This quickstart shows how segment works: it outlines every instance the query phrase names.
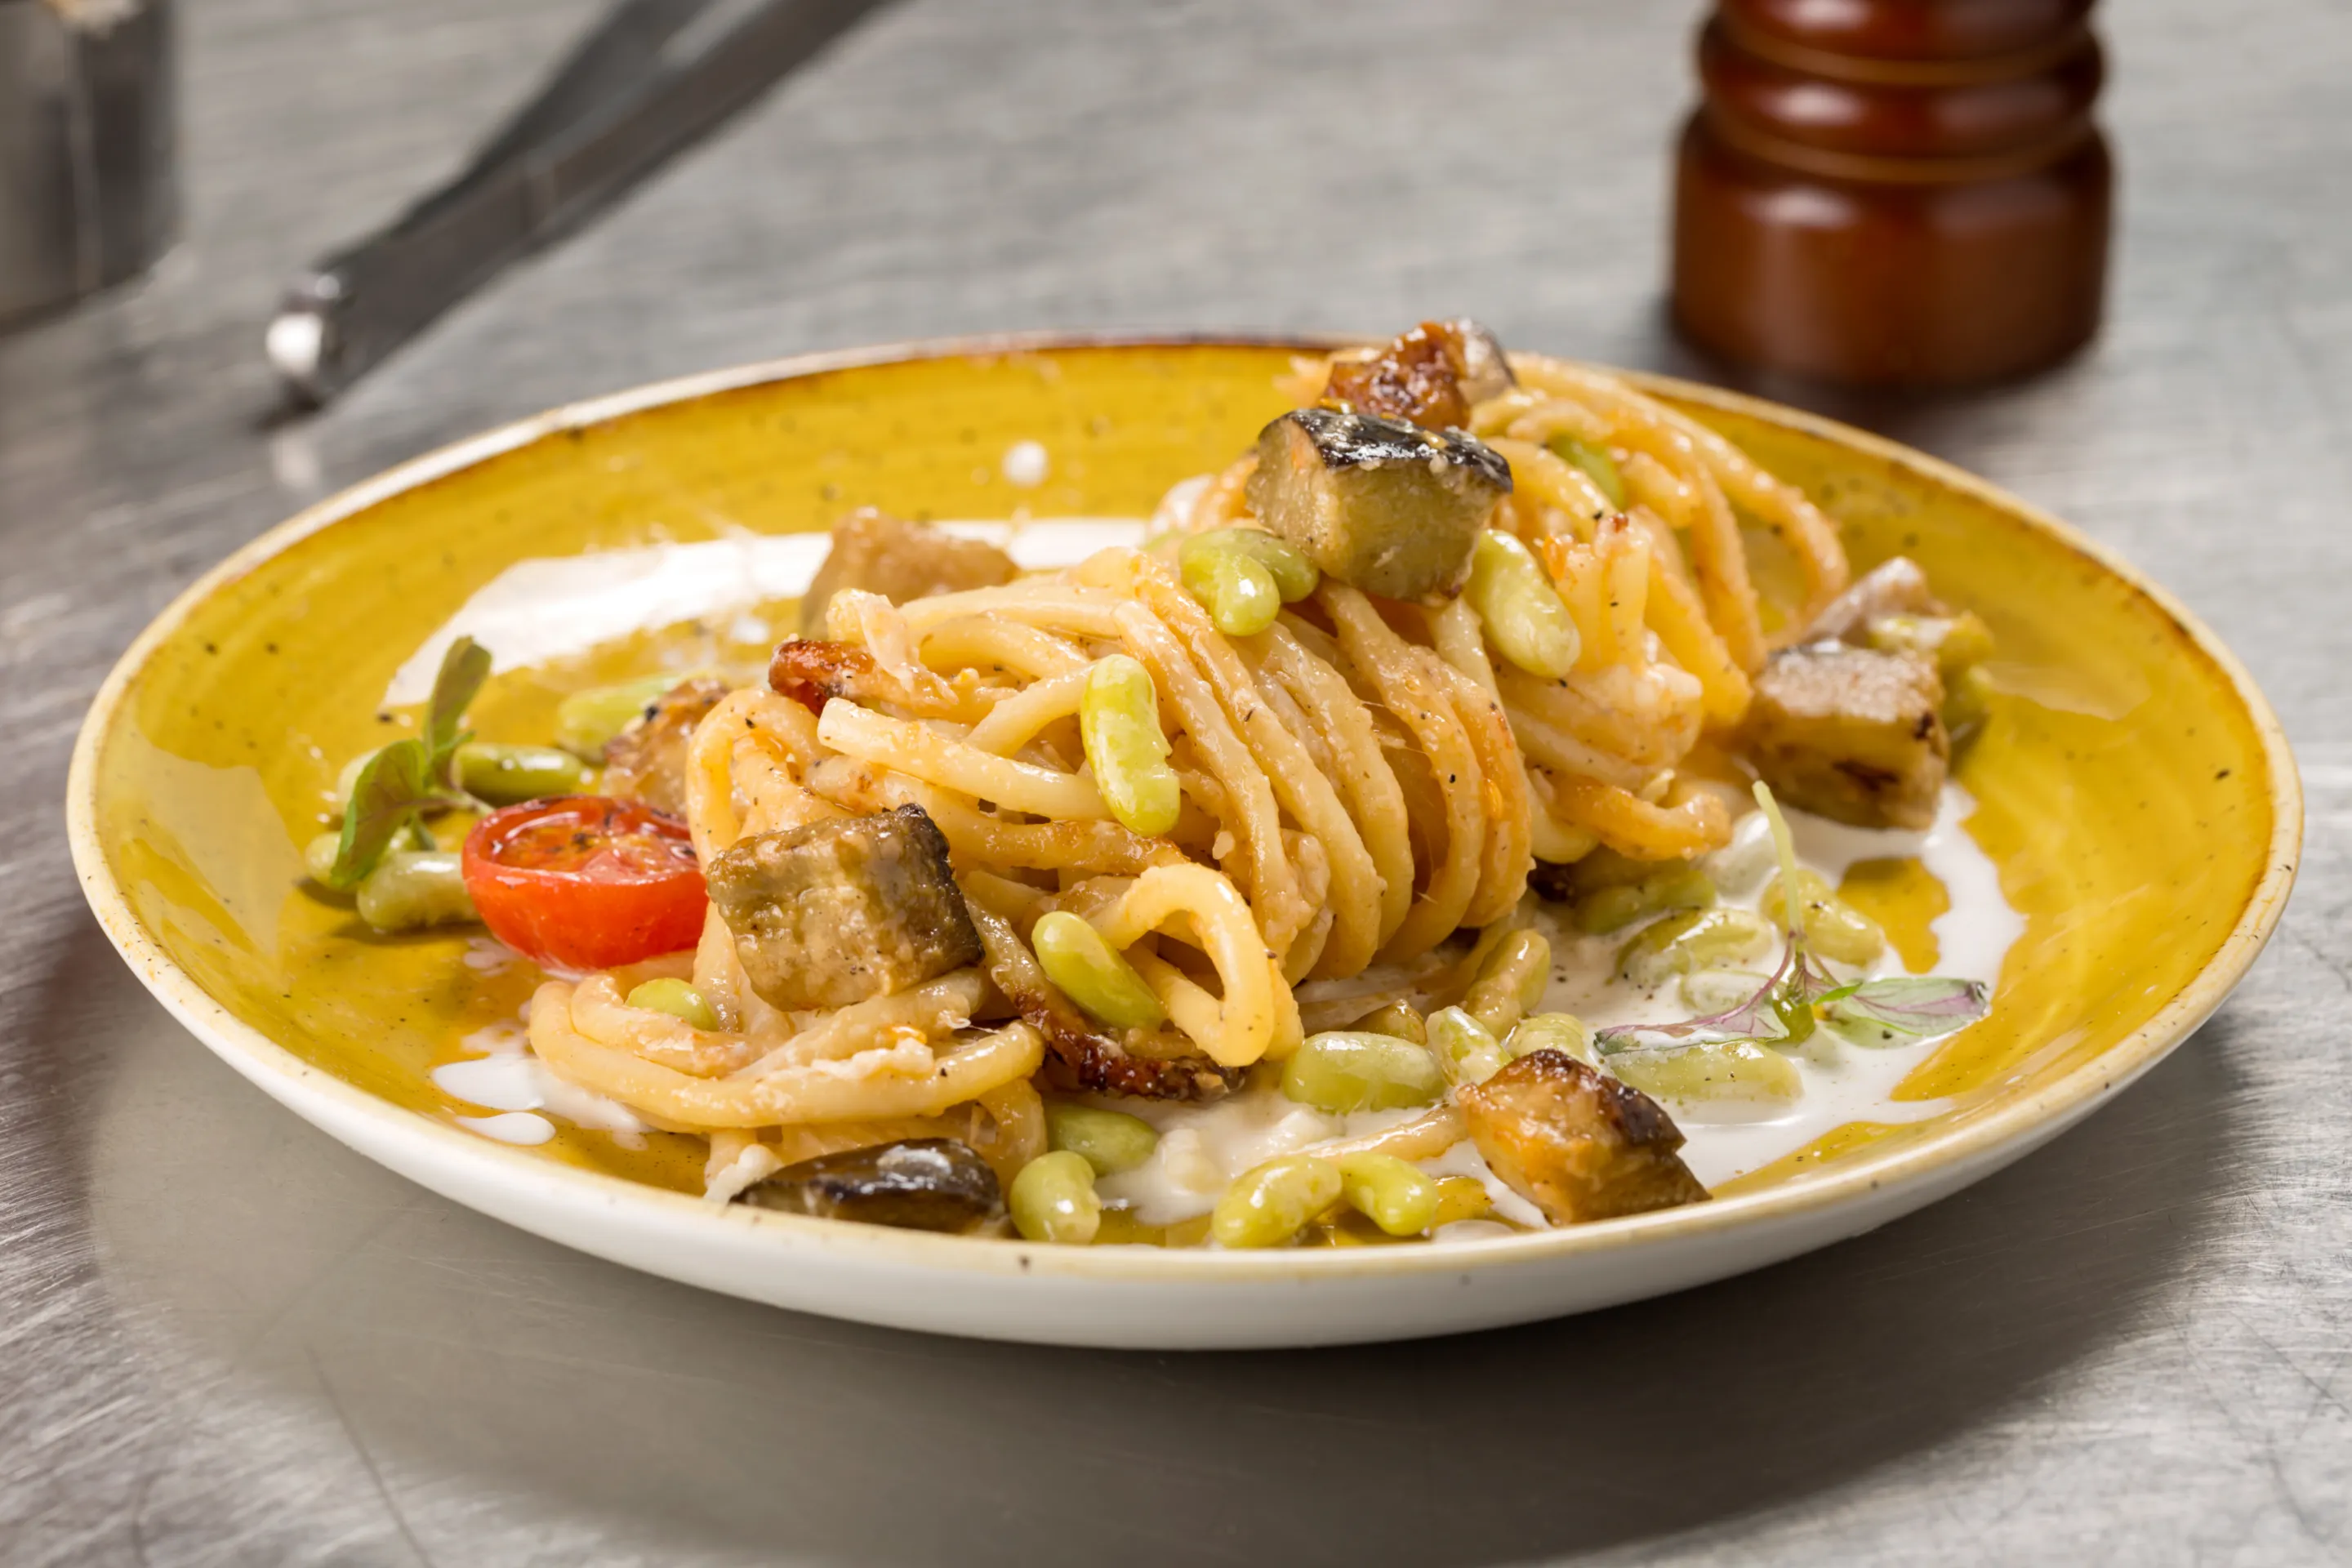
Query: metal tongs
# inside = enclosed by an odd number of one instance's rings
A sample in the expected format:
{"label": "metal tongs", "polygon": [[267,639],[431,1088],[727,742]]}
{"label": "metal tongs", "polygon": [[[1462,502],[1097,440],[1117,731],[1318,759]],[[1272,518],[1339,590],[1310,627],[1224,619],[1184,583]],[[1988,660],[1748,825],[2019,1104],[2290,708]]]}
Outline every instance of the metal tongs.
{"label": "metal tongs", "polygon": [[620,0],[522,109],[494,135],[462,172],[383,228],[323,258],[292,280],[266,335],[266,353],[292,403],[319,406],[512,261],[571,230],[676,152],[685,148],[887,0]]}

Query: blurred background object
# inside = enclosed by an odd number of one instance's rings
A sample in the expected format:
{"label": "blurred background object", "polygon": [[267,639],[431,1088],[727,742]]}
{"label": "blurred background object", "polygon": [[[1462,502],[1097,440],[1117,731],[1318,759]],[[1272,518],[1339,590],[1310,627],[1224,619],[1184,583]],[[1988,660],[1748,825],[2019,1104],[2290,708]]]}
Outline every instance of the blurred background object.
{"label": "blurred background object", "polygon": [[1703,347],[1742,363],[1843,382],[1883,385],[1949,385],[1998,380],[2047,365],[2081,347],[2097,330],[2106,263],[2112,165],[2092,110],[2103,82],[2103,56],[2086,20],[2094,0],[1721,0],[1697,45],[1704,100],[1686,124],[1679,154],[1673,270],[1674,310],[1680,327]]}
{"label": "blurred background object", "polygon": [[751,100],[880,4],[882,0],[619,0],[586,33],[530,100],[488,139],[464,169],[383,228],[316,263],[293,280],[264,346],[289,395],[299,404],[320,404],[511,261],[577,226]]}
{"label": "blurred background object", "polygon": [[142,273],[173,242],[179,219],[173,32],[171,0],[0,0],[0,331]]}

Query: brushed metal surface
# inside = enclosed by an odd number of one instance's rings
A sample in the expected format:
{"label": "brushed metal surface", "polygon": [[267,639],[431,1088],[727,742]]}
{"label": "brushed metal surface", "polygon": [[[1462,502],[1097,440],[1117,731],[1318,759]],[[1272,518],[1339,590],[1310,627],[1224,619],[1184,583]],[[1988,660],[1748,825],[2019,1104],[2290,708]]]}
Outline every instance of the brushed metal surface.
{"label": "brushed metal surface", "polygon": [[203,567],[303,501],[438,441],[574,396],[724,362],[899,336],[1021,327],[1359,328],[1471,310],[1518,343],[1706,375],[1658,324],[1667,138],[1687,96],[1688,4],[1352,5],[1338,22],[1253,4],[919,3],[886,16],[570,246],[501,279],[313,425],[274,426],[257,335],[287,270],[447,169],[590,12],[586,0],[211,0],[184,7],[188,243],[140,289],[0,344],[0,1560],[14,1564],[1403,1562],[2338,1563],[2352,1555],[2352,634],[2342,607],[2352,536],[2352,14],[2332,0],[2231,8],[2162,0],[2105,8],[2125,195],[2109,328],[2088,357],[2021,388],[1879,405],[1799,396],[1987,473],[2115,543],[2206,616],[2264,683],[2298,744],[2312,799],[2305,883],[2272,950],[2211,1026],[2112,1108],[1982,1187],[1870,1237],[1746,1279],[1581,1320],[1454,1341],[1307,1354],[1165,1358],[961,1344],[797,1318],[634,1276],[509,1231],[404,1184],[276,1110],[170,1024],[108,949],[73,887],[58,824],[68,739],[103,669],[147,617]]}

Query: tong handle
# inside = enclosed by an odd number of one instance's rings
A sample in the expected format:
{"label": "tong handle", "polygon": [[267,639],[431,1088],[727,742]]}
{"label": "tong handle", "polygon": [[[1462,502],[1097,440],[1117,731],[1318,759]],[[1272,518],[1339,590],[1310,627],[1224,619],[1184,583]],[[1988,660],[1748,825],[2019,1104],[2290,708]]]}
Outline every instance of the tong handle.
{"label": "tong handle", "polygon": [[[291,399],[320,405],[508,265],[599,209],[887,0],[774,0],[712,8],[712,0],[624,0],[574,51],[537,96],[503,126],[464,171],[410,207],[390,226],[324,258],[293,279],[268,331],[265,349]],[[738,18],[674,63],[680,43],[710,33],[706,16],[724,24]]]}

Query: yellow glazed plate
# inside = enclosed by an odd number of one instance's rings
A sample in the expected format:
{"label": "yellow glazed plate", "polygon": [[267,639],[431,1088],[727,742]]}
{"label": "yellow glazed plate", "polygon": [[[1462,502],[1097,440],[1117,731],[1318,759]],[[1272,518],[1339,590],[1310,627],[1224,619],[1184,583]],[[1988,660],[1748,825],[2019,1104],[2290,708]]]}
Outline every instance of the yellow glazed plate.
{"label": "yellow glazed plate", "polygon": [[2235,985],[2271,932],[2291,886],[2302,828],[2299,786],[2279,723],[2236,660],[2176,604],[2063,525],[1943,464],[1845,427],[1745,397],[1650,377],[1640,384],[1712,425],[1841,521],[1858,568],[1900,551],[1922,562],[1942,595],[1982,614],[2000,639],[1995,711],[1958,774],[1979,805],[1967,824],[2024,921],[1986,1019],[1944,1043],[1896,1091],[1932,1113],[1849,1125],[1690,1208],[1469,1245],[1256,1253],[1052,1248],[854,1226],[702,1203],[684,1141],[567,1131],[535,1148],[510,1147],[467,1130],[428,1076],[467,1033],[512,1016],[533,978],[457,934],[383,941],[300,889],[299,846],[316,832],[338,763],[414,725],[400,671],[476,595],[618,550],[633,612],[674,603],[643,633],[499,674],[473,713],[488,739],[541,740],[562,693],[630,671],[656,648],[685,658],[749,657],[764,650],[782,605],[737,603],[712,616],[646,546],[702,542],[744,552],[735,596],[760,593],[752,537],[819,531],[855,505],[930,518],[1145,517],[1171,481],[1224,464],[1284,404],[1271,386],[1296,343],[1026,339],[791,360],[642,389],[547,415],[424,458],[315,507],[260,538],[185,593],[123,656],[91,708],[74,756],[68,805],[74,858],[93,910],[135,973],[200,1039],[262,1089],[362,1152],[463,1204],[608,1259],[741,1296],[846,1318],[994,1338],[1163,1348],[1330,1343],[1473,1329],[1586,1310],[1727,1276],[1869,1229],[1995,1170],[2084,1116],[2185,1039]]}

